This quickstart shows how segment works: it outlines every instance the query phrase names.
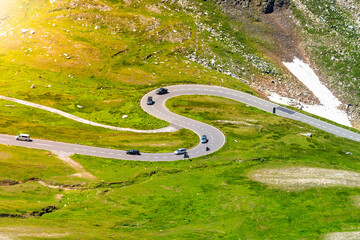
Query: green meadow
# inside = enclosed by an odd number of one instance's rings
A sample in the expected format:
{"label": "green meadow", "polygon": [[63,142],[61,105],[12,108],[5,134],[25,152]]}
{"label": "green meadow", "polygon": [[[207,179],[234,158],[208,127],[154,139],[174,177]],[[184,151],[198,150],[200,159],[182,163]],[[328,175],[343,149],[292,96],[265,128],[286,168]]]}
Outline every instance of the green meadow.
{"label": "green meadow", "polygon": [[[302,166],[345,170],[358,172],[360,161],[360,150],[357,142],[336,137],[307,125],[260,111],[240,103],[216,97],[194,96],[183,96],[171,100],[166,104],[171,110],[214,125],[225,133],[227,141],[224,147],[216,153],[202,158],[171,162],[135,162],[76,155],[72,158],[82,164],[86,170],[98,178],[92,181],[84,180],[85,186],[78,190],[48,190],[34,182],[2,187],[2,195],[11,196],[12,192],[25,191],[17,199],[30,197],[36,192],[45,192],[40,201],[41,206],[55,205],[56,209],[39,217],[13,218],[0,218],[0,224],[3,234],[18,234],[24,232],[27,239],[37,239],[42,234],[65,239],[123,238],[132,239],[185,239],[223,238],[260,239],[319,239],[324,233],[357,229],[360,211],[356,200],[360,193],[360,189],[342,187],[316,188],[300,191],[279,190],[251,180],[248,174],[255,169],[293,166]],[[12,204],[4,202],[0,211],[12,213],[37,211],[39,207],[25,201],[23,207],[17,210],[8,207]],[[65,165],[56,175],[73,174]],[[308,132],[314,133],[312,138],[299,134]],[[26,166],[23,171],[18,171],[20,176],[26,173]],[[55,159],[43,154],[46,159]],[[55,184],[62,185],[61,180]],[[32,150],[25,150],[35,154]]]}

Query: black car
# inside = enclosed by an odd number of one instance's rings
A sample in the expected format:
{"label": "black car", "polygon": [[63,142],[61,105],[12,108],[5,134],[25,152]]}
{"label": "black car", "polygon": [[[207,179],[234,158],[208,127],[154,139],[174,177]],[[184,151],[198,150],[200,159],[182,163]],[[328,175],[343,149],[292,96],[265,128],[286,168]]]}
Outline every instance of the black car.
{"label": "black car", "polygon": [[131,155],[141,155],[139,151],[140,150],[128,150],[127,152],[126,150],[126,154]]}
{"label": "black car", "polygon": [[152,97],[150,95],[147,99],[147,105],[152,105],[156,102],[154,102]]}
{"label": "black car", "polygon": [[156,90],[156,94],[160,95],[168,93],[168,90],[165,88],[160,88]]}

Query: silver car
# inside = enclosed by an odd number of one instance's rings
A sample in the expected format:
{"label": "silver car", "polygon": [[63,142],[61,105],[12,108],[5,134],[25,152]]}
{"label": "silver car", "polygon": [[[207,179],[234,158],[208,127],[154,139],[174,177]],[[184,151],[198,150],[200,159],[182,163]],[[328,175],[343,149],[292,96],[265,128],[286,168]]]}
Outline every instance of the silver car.
{"label": "silver car", "polygon": [[186,149],[184,148],[179,148],[181,149],[177,149],[174,153],[175,155],[179,155],[184,154],[186,153]]}
{"label": "silver car", "polygon": [[20,134],[16,136],[16,140],[25,141],[31,141],[30,136],[29,134]]}

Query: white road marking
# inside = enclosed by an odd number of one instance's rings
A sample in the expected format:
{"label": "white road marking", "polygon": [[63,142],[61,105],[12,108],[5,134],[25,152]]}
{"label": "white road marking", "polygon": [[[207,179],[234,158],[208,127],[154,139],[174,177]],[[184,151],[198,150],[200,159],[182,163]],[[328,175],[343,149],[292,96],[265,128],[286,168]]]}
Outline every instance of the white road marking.
{"label": "white road marking", "polygon": [[51,146],[53,145],[40,143],[35,143],[35,145],[46,146]]}

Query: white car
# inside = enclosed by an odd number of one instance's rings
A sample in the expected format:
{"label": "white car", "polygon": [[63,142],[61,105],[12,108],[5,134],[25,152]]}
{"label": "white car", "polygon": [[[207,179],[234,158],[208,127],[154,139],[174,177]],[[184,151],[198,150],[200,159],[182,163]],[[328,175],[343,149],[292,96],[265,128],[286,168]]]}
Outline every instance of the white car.
{"label": "white car", "polygon": [[16,140],[25,141],[31,141],[30,136],[29,134],[20,134],[16,136]]}
{"label": "white car", "polygon": [[186,149],[184,148],[179,148],[181,149],[177,149],[174,153],[175,155],[179,155],[184,154],[186,153]]}

